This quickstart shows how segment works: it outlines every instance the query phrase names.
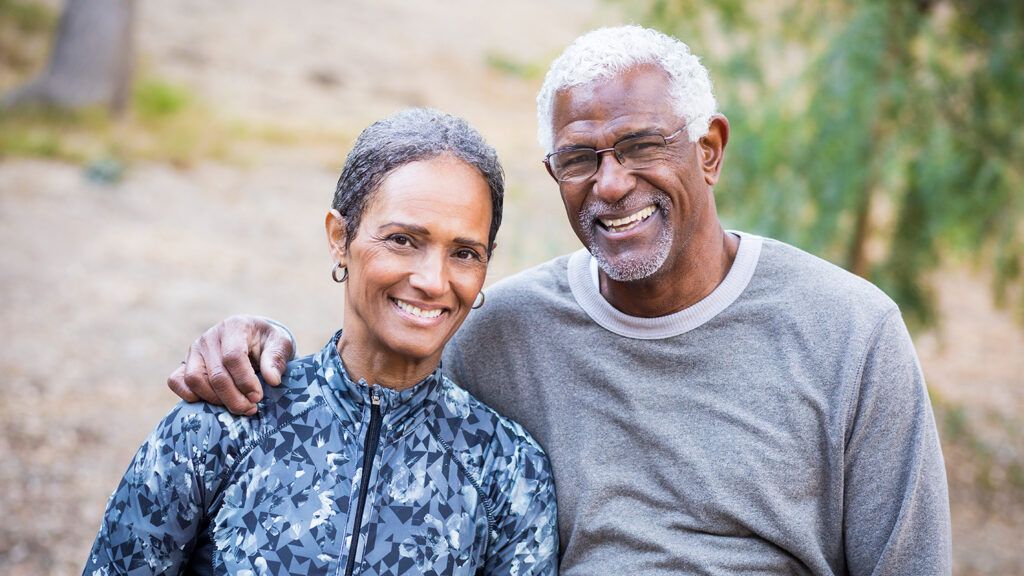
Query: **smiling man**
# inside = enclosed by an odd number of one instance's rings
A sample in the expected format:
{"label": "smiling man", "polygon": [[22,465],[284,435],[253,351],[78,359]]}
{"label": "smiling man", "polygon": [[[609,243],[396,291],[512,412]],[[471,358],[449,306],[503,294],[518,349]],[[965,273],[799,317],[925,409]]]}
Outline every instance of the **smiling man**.
{"label": "smiling man", "polygon": [[[519,421],[547,448],[557,481],[562,574],[942,574],[950,572],[950,528],[946,478],[932,411],[915,351],[895,303],[867,282],[789,245],[747,233],[723,230],[713,196],[729,138],[729,122],[717,111],[707,72],[682,42],[652,30],[628,26],[594,31],[577,39],[552,65],[538,98],[539,134],[548,170],[558,185],[570,224],[586,248],[498,282],[448,346],[444,365],[456,381],[506,415]],[[261,362],[266,380],[275,382],[291,346],[284,332],[263,320],[243,316],[216,325],[194,345],[188,366],[171,375],[170,387],[187,399],[220,399],[236,411],[251,410],[261,391],[248,359]]]}

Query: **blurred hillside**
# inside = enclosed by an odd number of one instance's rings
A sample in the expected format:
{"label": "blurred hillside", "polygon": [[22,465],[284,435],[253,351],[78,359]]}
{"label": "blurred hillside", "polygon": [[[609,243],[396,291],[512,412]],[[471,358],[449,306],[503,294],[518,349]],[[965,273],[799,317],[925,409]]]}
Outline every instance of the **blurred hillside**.
{"label": "blurred hillside", "polygon": [[[486,5],[466,0],[427,5],[388,0],[272,2],[268,0],[141,0],[138,5],[136,86],[128,116],[113,120],[100,110],[65,115],[39,110],[0,113],[0,326],[7,337],[0,351],[0,517],[0,575],[78,574],[97,528],[104,503],[141,440],[175,400],[162,384],[195,336],[218,318],[241,311],[276,317],[294,329],[303,354],[316,350],[341,323],[340,291],[333,282],[321,224],[352,137],[370,121],[407,105],[428,105],[459,114],[477,126],[500,151],[509,181],[505,218],[489,282],[577,247],[554,186],[542,168],[535,138],[534,96],[549,61],[578,34],[595,26],[624,22],[620,6],[592,0],[553,3],[534,0]],[[939,420],[950,479],[957,574],[1024,574],[1020,535],[1024,529],[1024,330],[994,304],[988,287],[992,271],[963,262],[950,263],[933,274],[940,324],[915,336]],[[44,64],[60,4],[56,1],[0,0],[0,93],[27,79]],[[729,83],[728,70],[711,69],[719,88]],[[757,133],[734,133],[732,145],[757,137]]]}

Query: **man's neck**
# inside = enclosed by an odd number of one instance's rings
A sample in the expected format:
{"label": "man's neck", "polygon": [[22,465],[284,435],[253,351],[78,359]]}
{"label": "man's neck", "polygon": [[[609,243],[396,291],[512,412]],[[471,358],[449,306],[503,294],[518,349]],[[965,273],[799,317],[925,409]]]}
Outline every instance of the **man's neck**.
{"label": "man's neck", "polygon": [[685,253],[675,259],[673,266],[669,262],[653,275],[639,281],[621,282],[613,280],[599,270],[599,282],[601,295],[614,307],[625,314],[638,317],[651,318],[672,314],[695,304],[710,294],[726,277],[735,259],[739,245],[739,239],[734,235],[726,232],[719,227],[713,237],[699,243],[696,238],[683,248]]}

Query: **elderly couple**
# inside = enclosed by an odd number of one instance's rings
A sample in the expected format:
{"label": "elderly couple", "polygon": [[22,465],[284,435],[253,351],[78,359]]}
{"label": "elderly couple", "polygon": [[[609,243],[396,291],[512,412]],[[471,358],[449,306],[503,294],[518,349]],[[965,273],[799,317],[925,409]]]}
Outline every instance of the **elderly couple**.
{"label": "elderly couple", "polygon": [[871,284],[781,242],[722,228],[713,200],[730,128],[716,106],[707,72],[683,43],[653,30],[629,26],[592,31],[576,40],[551,66],[537,100],[545,167],[559,187],[570,224],[586,247],[482,289],[502,211],[503,175],[495,153],[465,121],[433,110],[409,109],[368,126],[349,154],[326,219],[327,240],[345,296],[344,327],[318,353],[289,362],[295,344],[282,325],[252,316],[228,319],[203,334],[168,384],[186,400],[171,412],[144,443],[110,500],[85,570],[86,574],[556,574],[590,575],[735,574],[943,574],[951,572],[950,520],[943,460],[921,370],[897,306]]}

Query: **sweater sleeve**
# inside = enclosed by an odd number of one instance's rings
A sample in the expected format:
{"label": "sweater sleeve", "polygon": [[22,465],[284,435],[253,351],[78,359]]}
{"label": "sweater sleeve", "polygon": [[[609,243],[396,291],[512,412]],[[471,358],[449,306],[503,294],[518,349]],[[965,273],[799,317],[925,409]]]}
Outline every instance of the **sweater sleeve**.
{"label": "sweater sleeve", "polygon": [[852,408],[845,450],[844,535],[847,567],[851,575],[946,574],[951,573],[951,535],[948,493],[944,464],[933,414],[921,369],[909,335],[898,310],[893,310],[878,325],[862,366],[859,391]]}
{"label": "sweater sleeve", "polygon": [[559,550],[554,483],[550,466],[546,454],[531,439],[520,443],[513,453],[495,463],[502,494],[496,495],[497,512],[484,570],[486,575],[556,576]]}
{"label": "sweater sleeve", "polygon": [[107,504],[98,534],[92,547],[83,575],[126,575],[179,574],[186,567],[199,535],[206,525],[206,513],[217,491],[222,471],[233,463],[236,452],[233,447],[244,423],[219,409],[207,405],[179,403],[158,425],[139,449]]}

